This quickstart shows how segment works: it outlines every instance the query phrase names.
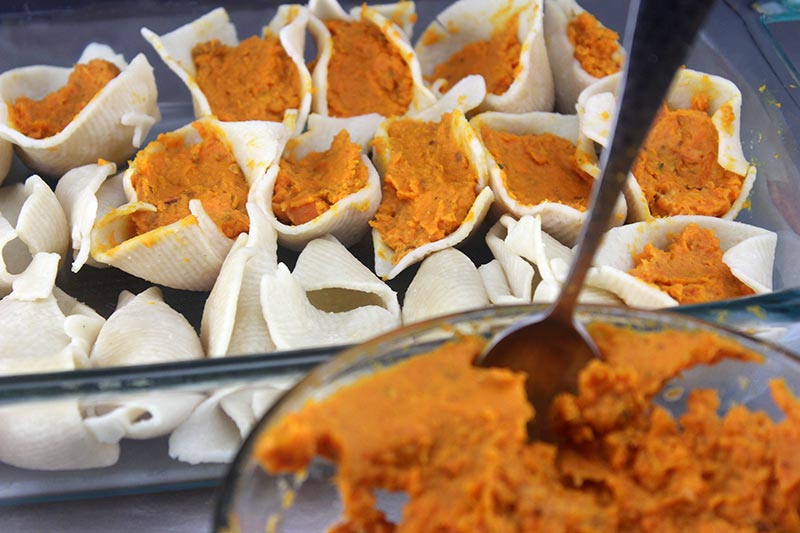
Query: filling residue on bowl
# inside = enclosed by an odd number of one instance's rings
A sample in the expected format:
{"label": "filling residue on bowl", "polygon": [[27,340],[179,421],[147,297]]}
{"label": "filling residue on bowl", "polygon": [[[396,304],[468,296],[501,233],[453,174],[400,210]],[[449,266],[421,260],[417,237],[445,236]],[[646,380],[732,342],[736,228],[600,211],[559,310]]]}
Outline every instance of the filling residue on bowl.
{"label": "filling residue on bowl", "polygon": [[[303,471],[317,455],[337,464],[335,480],[344,506],[344,515],[332,531],[625,531],[785,531],[797,529],[800,467],[795,455],[800,436],[800,404],[782,380],[771,383],[773,398],[788,417],[775,423],[766,414],[735,406],[720,417],[720,401],[714,389],[690,392],[687,412],[677,419],[650,400],[669,379],[695,364],[713,364],[724,359],[759,361],[759,355],[710,332],[664,331],[643,333],[599,322],[589,327],[605,358],[591,362],[581,373],[579,395],[564,394],[554,402],[554,421],[561,439],[559,445],[527,441],[526,423],[534,414],[523,389],[525,376],[505,369],[475,367],[472,363],[486,342],[477,337],[465,337],[364,378],[279,420],[257,441],[255,453],[262,465],[272,473]],[[379,489],[408,493],[399,525],[392,524],[377,507],[375,491]]]}
{"label": "filling residue on bowl", "polygon": [[111,62],[101,59],[94,59],[86,63],[76,64],[64,86],[39,100],[34,100],[25,96],[20,96],[12,103],[8,104],[10,122],[14,128],[30,138],[43,139],[53,136],[62,131],[91,100],[101,90],[120,73],[119,68]]}

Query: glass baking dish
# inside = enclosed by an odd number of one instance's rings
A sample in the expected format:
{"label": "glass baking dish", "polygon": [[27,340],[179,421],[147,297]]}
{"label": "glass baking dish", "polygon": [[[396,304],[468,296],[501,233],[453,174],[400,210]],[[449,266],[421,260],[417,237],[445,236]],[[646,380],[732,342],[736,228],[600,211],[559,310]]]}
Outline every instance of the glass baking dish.
{"label": "glass baking dish", "polygon": [[[718,2],[686,66],[725,77],[735,82],[742,91],[742,138],[745,155],[758,166],[758,176],[751,197],[751,206],[737,219],[778,232],[774,274],[775,293],[741,302],[682,307],[678,311],[748,330],[755,327],[789,348],[800,352],[800,268],[800,188],[798,139],[800,135],[800,107],[793,74],[759,15],[746,1],[725,0]],[[188,91],[138,34],[143,25],[158,33],[172,30],[218,6],[205,0],[167,3],[120,1],[103,2],[28,1],[24,8],[2,7],[0,13],[0,71],[33,64],[71,65],[89,41],[105,42],[128,59],[143,51],[155,69],[162,119],[150,135],[176,128],[192,120],[192,109]],[[82,410],[150,393],[212,393],[222,387],[258,387],[276,392],[315,364],[333,355],[337,347],[180,363],[8,377],[0,377],[0,406],[55,406],[58,402],[79,401]],[[122,442],[119,460],[114,466],[76,471],[47,472],[22,469],[0,464],[0,505],[65,498],[177,489],[218,484],[226,467],[224,463],[191,465],[168,458],[166,437],[136,441],[127,439]],[[68,264],[59,275],[58,286],[107,317],[114,309],[119,290],[138,292],[151,285],[115,269],[84,269],[76,275],[69,272]],[[258,33],[274,14],[278,2],[237,1],[224,3],[241,37]],[[165,300],[198,328],[206,294],[163,288]],[[580,4],[597,15],[608,26],[622,32],[628,3],[585,0]],[[416,36],[449,1],[433,0],[417,2]],[[481,235],[462,247],[478,266],[492,259]],[[6,184],[22,181],[31,173],[16,159]],[[413,277],[413,267],[388,283],[401,294]],[[371,267],[371,243],[364,239],[352,251]],[[279,260],[292,267],[297,254],[280,248]]]}

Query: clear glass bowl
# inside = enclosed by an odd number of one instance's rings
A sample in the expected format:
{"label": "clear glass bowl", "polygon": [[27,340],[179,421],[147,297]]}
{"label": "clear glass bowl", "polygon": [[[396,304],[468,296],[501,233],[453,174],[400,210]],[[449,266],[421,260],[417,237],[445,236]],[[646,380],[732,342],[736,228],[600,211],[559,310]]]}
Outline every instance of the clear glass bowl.
{"label": "clear glass bowl", "polygon": [[[299,410],[308,400],[323,398],[359,377],[369,375],[421,353],[425,353],[461,333],[478,334],[488,338],[522,317],[543,310],[542,306],[516,306],[482,310],[445,317],[399,329],[351,349],[316,368],[277,401],[256,426],[243,445],[229,471],[218,500],[215,518],[215,532],[323,532],[340,518],[341,506],[336,489],[331,481],[334,470],[330,463],[316,459],[303,475],[269,475],[253,458],[253,448],[259,435],[270,428],[288,413]],[[768,383],[771,378],[782,377],[796,394],[800,394],[800,357],[763,341],[758,341],[711,323],[668,312],[649,312],[599,306],[586,306],[579,311],[579,319],[585,323],[604,322],[644,331],[676,330],[713,332],[723,338],[731,339],[763,355],[765,360],[759,364],[725,361],[715,366],[697,366],[669,382],[655,401],[677,416],[684,410],[687,393],[697,388],[718,390],[722,410],[726,411],[733,405],[742,404],[753,410],[764,411],[775,419],[781,416],[769,393]],[[379,495],[379,504],[390,520],[399,518],[404,499],[403,494],[385,494]]]}

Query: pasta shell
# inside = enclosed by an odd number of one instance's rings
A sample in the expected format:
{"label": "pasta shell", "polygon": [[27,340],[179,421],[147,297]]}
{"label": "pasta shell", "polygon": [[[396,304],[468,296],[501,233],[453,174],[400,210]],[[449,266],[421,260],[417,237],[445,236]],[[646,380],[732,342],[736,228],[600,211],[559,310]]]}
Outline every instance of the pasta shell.
{"label": "pasta shell", "polygon": [[[480,138],[482,126],[517,135],[536,135],[548,133],[565,139],[576,146],[576,158],[582,170],[596,179],[600,173],[593,145],[587,138],[580,136],[577,116],[538,112],[515,114],[488,112],[476,116],[469,122]],[[543,230],[570,246],[574,245],[588,212],[554,201],[545,201],[534,205],[522,203],[515,199],[509,191],[503,172],[487,148],[487,158],[490,176],[490,184],[500,207],[505,213],[509,213],[518,218],[526,215],[541,216]],[[621,194],[615,206],[611,226],[618,226],[624,222],[627,214],[627,206]]]}
{"label": "pasta shell", "polygon": [[[0,138],[0,183],[1,185],[9,173],[13,160],[13,144],[2,138]],[[8,108],[4,105],[0,105],[0,124],[6,124],[8,121]]]}
{"label": "pasta shell", "polygon": [[502,217],[488,232],[486,236],[486,242],[495,259],[486,265],[479,266],[479,271],[485,284],[490,301],[495,304],[522,304],[531,302],[535,277],[535,271],[531,264],[523,259],[511,250],[505,240],[508,233],[508,228],[514,224],[514,219],[507,215]]}
{"label": "pasta shell", "polygon": [[[142,28],[141,34],[153,47],[165,63],[183,82],[191,92],[195,117],[200,118],[214,115],[207,98],[196,82],[197,71],[192,55],[192,50],[199,44],[215,40],[224,45],[233,47],[239,44],[236,30],[224,8],[220,7],[193,21],[163,35],[158,35],[147,28]],[[311,103],[312,88],[311,77],[303,59],[308,12],[304,7],[297,5],[282,5],[268,26],[263,29],[263,35],[277,34],[284,49],[295,65],[300,79],[300,95],[301,103],[298,109],[285,110],[283,122],[289,130],[297,134],[303,131]]]}
{"label": "pasta shell", "polygon": [[[503,94],[487,93],[478,111],[494,110],[518,113],[532,111],[552,111],[555,98],[553,78],[547,53],[543,28],[542,0],[510,0],[506,2],[486,2],[482,0],[459,0],[441,12],[423,33],[415,49],[421,65],[423,77],[429,78],[434,75],[435,68],[463,49],[467,45],[481,41],[488,41],[496,30],[507,26],[511,17],[518,15],[517,38],[521,45],[518,65],[515,69],[513,81]],[[441,85],[437,80],[433,85],[434,90]]]}
{"label": "pasta shell", "polygon": [[[580,94],[585,88],[600,79],[588,73],[575,57],[575,48],[567,34],[567,26],[575,18],[586,11],[573,0],[544,0],[544,34],[547,47],[547,51],[554,77],[556,97],[556,109],[562,113],[573,114]],[[625,53],[620,45],[614,56],[622,63]]]}
{"label": "pasta shell", "polygon": [[[308,222],[296,225],[283,224],[273,213],[272,203],[274,189],[278,174],[278,166],[274,165],[267,174],[264,179],[255,185],[255,198],[270,220],[277,232],[279,243],[292,249],[300,250],[309,242],[330,233],[346,246],[356,243],[369,229],[368,221],[372,218],[380,203],[381,193],[380,177],[369,158],[362,154],[361,161],[367,167],[368,179],[365,187],[348,195],[335,203],[327,210]],[[312,114],[309,120],[309,129],[291,142],[286,151],[301,159],[312,152],[324,152],[330,149],[334,137],[343,130],[347,130],[352,142],[362,145],[364,151],[372,139],[378,126],[383,119],[380,115],[372,114],[348,118],[335,118]]]}
{"label": "pasta shell", "polygon": [[[185,290],[211,290],[224,260],[233,243],[216,225],[204,210],[201,201],[194,199],[189,201],[190,215],[173,223],[136,236],[130,221],[131,214],[142,210],[155,211],[155,206],[138,201],[130,180],[136,168],[135,160],[123,176],[123,185],[129,202],[112,210],[95,223],[91,237],[92,247],[91,254],[96,261],[113,266],[154,283]],[[282,150],[289,133],[280,123],[252,121],[248,122],[222,122],[207,118],[198,121],[208,127],[213,127],[228,144],[248,183],[252,184],[263,177],[268,167]],[[189,125],[175,131],[191,143],[200,139],[197,131]]]}
{"label": "pasta shell", "polygon": [[17,184],[0,188],[0,297],[10,292],[13,282],[31,263],[33,256],[38,253],[51,252],[61,257],[65,255],[69,240],[69,232],[66,218],[59,202],[51,189],[39,176],[33,175],[26,180],[25,184]]}
{"label": "pasta shell", "polygon": [[[741,192],[721,219],[733,220],[742,209],[755,182],[756,168],[748,162],[744,156],[740,139],[742,94],[734,83],[723,78],[684,68],[679,71],[665,101],[671,109],[690,109],[694,95],[705,92],[709,99],[708,111],[719,137],[717,162],[725,169],[743,177]],[[607,142],[615,111],[617,86],[620,76],[616,74],[602,79],[586,88],[579,97],[577,107],[580,120],[581,134],[604,146]],[[629,210],[628,219],[634,222],[653,218],[643,192],[634,175],[630,174],[625,190]]]}
{"label": "pasta shell", "polygon": [[475,92],[470,89],[483,87],[483,80],[477,76],[469,76],[457,84],[435,105],[418,113],[409,114],[407,118],[390,118],[383,122],[378,130],[374,143],[373,159],[380,174],[385,176],[393,157],[390,146],[389,130],[392,123],[397,120],[412,120],[441,123],[446,113],[450,113],[449,120],[461,153],[467,158],[477,174],[476,192],[477,196],[463,221],[457,229],[445,237],[422,245],[410,251],[398,259],[395,250],[388,246],[379,232],[373,228],[372,232],[375,262],[375,273],[386,279],[392,279],[409,266],[420,261],[433,252],[455,246],[467,239],[481,224],[493,202],[494,196],[488,184],[488,170],[485,151],[465,117],[464,112],[475,99]]}
{"label": "pasta shell", "polygon": [[[616,293],[629,305],[639,307],[651,307],[677,305],[676,301],[653,286],[627,273],[634,265],[634,255],[639,254],[647,243],[661,249],[666,247],[670,236],[678,233],[691,223],[695,223],[702,228],[712,230],[719,240],[723,252],[722,261],[730,268],[733,275],[758,294],[772,292],[772,273],[777,235],[769,230],[741,223],[711,217],[691,216],[675,216],[619,227],[608,232],[594,262],[603,278],[595,279],[592,284]],[[653,291],[660,295],[655,297]]]}
{"label": "pasta shell", "polygon": [[[309,10],[313,16],[309,20],[309,29],[316,41],[318,53],[312,75],[313,85],[315,89],[312,101],[312,109],[315,113],[325,116],[329,116],[328,97],[328,68],[333,51],[333,41],[330,33],[324,23],[329,20],[362,21],[371,23],[378,27],[389,42],[398,52],[409,69],[412,81],[412,98],[408,110],[413,111],[427,107],[436,101],[436,96],[425,85],[422,79],[419,62],[409,40],[410,33],[409,28],[414,17],[413,7],[410,11],[407,2],[377,6],[367,5],[353,8],[348,14],[336,0],[309,0]],[[391,18],[387,19],[387,13]]]}
{"label": "pasta shell", "polygon": [[251,202],[247,207],[250,220],[250,232],[238,237],[224,262],[204,308],[201,324],[201,338],[208,357],[271,352],[276,349],[263,316],[259,291],[263,274],[275,272],[277,268],[277,238],[275,230],[261,209]]}
{"label": "pasta shell", "polygon": [[361,341],[400,325],[400,312],[396,294],[376,277],[332,237],[328,236],[311,242],[300,255],[294,275],[281,263],[275,273],[265,275],[261,285],[261,301],[265,319],[276,347],[280,350],[298,349],[304,347],[336,345]]}
{"label": "pasta shell", "polygon": [[432,254],[423,261],[405,293],[402,311],[403,324],[408,324],[447,314],[480,308],[489,305],[489,299],[480,274],[470,259],[463,252],[450,248]]}
{"label": "pasta shell", "polygon": [[[50,175],[59,176],[76,167],[95,162],[100,158],[120,164],[125,162],[143,142],[151,128],[161,117],[157,104],[157,91],[152,68],[143,54],[139,54],[128,64],[107,46],[94,43],[88,45],[77,62],[84,63],[96,58],[105,59],[117,65],[121,70],[120,74],[109,82],[73,119],[62,131],[50,137],[39,139],[30,138],[13,128],[6,117],[0,116],[0,138],[14,143],[22,160],[32,169]],[[31,66],[12,70],[0,75],[0,100],[10,103],[20,96],[41,98],[64,85],[72,69],[46,66]]]}

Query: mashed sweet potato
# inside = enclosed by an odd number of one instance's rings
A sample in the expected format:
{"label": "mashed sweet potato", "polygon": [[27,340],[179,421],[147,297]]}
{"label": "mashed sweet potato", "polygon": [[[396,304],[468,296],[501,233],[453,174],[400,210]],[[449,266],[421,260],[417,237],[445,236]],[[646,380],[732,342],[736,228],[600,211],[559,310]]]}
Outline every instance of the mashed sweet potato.
{"label": "mashed sweet potato", "polygon": [[603,27],[593,15],[587,12],[583,12],[569,22],[566,29],[568,39],[574,47],[574,56],[584,70],[590,75],[598,79],[617,72],[621,69],[622,58],[618,41],[619,37],[616,31]]}
{"label": "mashed sweet potato", "polygon": [[376,25],[365,21],[346,22],[338,19],[325,22],[333,41],[333,50],[328,67],[327,78],[327,99],[329,115],[337,117],[350,117],[374,112],[387,117],[406,114],[413,97],[413,84],[410,69],[398,50],[392,45]]}
{"label": "mashed sweet potato", "polygon": [[329,150],[322,152],[313,152],[298,160],[293,156],[281,159],[279,171],[273,193],[272,206],[275,216],[284,224],[299,225],[312,220],[327,210],[335,203],[365,187],[368,180],[368,171],[361,159],[361,145],[351,142],[348,130],[342,130],[334,138]]}
{"label": "mashed sweet potato", "polygon": [[562,203],[580,210],[586,210],[593,183],[592,177],[580,169],[575,154],[576,150],[575,145],[565,139],[549,133],[537,135],[518,135],[493,129],[483,124],[481,128],[481,140],[501,168],[505,185],[511,197],[523,205],[535,205],[545,201]]}
{"label": "mashed sweet potato", "polygon": [[495,94],[502,94],[506,92],[513,82],[518,71],[521,51],[521,44],[517,36],[519,15],[514,15],[507,23],[496,30],[488,40],[478,41],[467,45],[444,62],[436,66],[433,73],[428,80],[432,82],[438,79],[447,80],[441,89],[445,91],[464,77],[473,74],[479,74],[485,78],[487,92]]}
{"label": "mashed sweet potato", "polygon": [[719,134],[707,112],[708,106],[708,96],[700,92],[693,100],[692,108],[671,110],[664,106],[656,119],[634,164],[632,172],[640,186],[653,216],[660,217],[684,214],[722,216],[728,211],[741,193],[744,177],[723,168],[718,162],[719,144]]}
{"label": "mashed sweet potato", "polygon": [[[350,384],[330,396],[278,421],[255,445],[256,458],[271,472],[300,472],[318,455],[337,464],[335,481],[344,504],[343,518],[331,531],[390,531],[509,532],[566,531],[575,532],[796,531],[800,526],[800,464],[795,457],[800,435],[800,403],[780,380],[772,384],[773,396],[788,418],[775,424],[764,414],[736,406],[720,418],[716,392],[699,390],[689,394],[688,411],[677,420],[650,400],[665,382],[685,368],[698,364],[713,364],[728,357],[753,362],[758,356],[736,344],[706,332],[639,332],[599,323],[589,327],[606,361],[592,361],[581,373],[578,396],[562,395],[554,405],[555,420],[562,439],[558,446],[540,442],[526,443],[526,423],[533,414],[523,389],[524,375],[501,369],[479,368],[471,365],[485,341],[470,336]],[[408,498],[399,524],[391,524],[376,505],[375,490],[406,491]]]}
{"label": "mashed sweet potato", "polygon": [[249,230],[249,218],[246,211],[246,204],[249,186],[227,143],[210,128],[200,123],[194,123],[194,127],[202,138],[201,143],[186,145],[182,136],[174,133],[162,134],[135,157],[133,164],[136,168],[130,180],[139,200],[156,206],[156,212],[140,211],[130,216],[138,235],[177,221],[189,215],[189,200],[200,199],[205,211],[227,237],[233,238]]}
{"label": "mashed sweet potato", "polygon": [[113,63],[100,59],[94,59],[85,64],[76,64],[68,79],[67,84],[37,101],[23,95],[8,105],[10,125],[25,135],[35,139],[41,139],[53,136],[62,131],[91,100],[102,89],[121,72]]}
{"label": "mashed sweet potato", "polygon": [[286,110],[300,108],[300,80],[296,65],[287,54],[277,36],[268,35],[263,38],[252,36],[233,47],[221,44],[217,39],[196,45],[191,53],[197,71],[196,82],[208,100],[213,113],[222,121],[244,121],[249,120],[282,121]]}
{"label": "mashed sweet potato", "polygon": [[692,223],[672,238],[667,250],[661,250],[648,243],[640,254],[634,257],[634,267],[628,272],[634,276],[656,286],[682,304],[700,303],[751,295],[755,292],[733,275],[730,269],[722,260],[723,253],[718,239],[712,230],[700,228],[697,224]]}
{"label": "mashed sweet potato", "polygon": [[444,115],[439,123],[425,122],[407,118],[392,122],[388,129],[388,148],[391,154],[391,159],[385,172],[382,201],[370,225],[378,231],[386,244],[396,252],[393,261],[396,263],[410,251],[425,244],[439,240],[454,232],[464,221],[477,196],[477,172],[456,140],[452,117],[449,113]]}

